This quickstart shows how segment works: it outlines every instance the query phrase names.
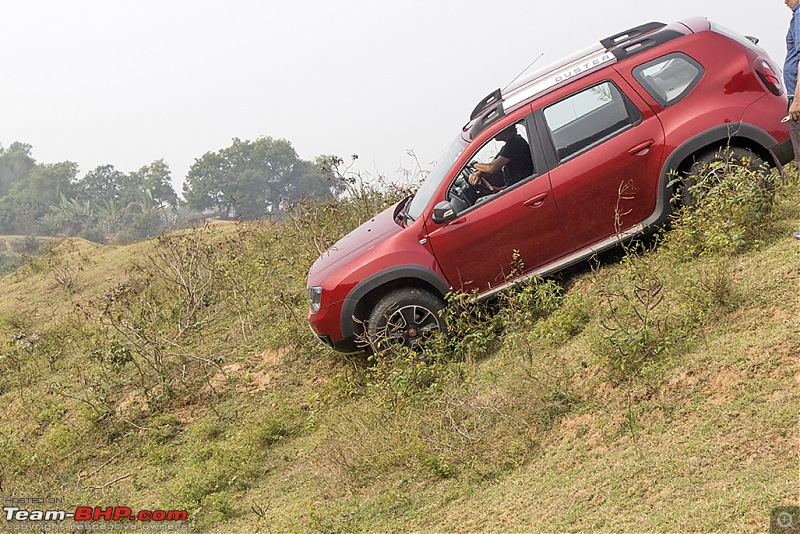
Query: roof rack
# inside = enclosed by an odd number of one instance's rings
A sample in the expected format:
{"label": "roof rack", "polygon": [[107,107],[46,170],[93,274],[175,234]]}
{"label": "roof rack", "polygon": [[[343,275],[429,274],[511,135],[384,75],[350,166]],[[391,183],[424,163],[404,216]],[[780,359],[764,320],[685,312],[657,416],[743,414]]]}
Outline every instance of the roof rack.
{"label": "roof rack", "polygon": [[470,137],[473,139],[490,125],[506,115],[502,102],[498,102],[493,106],[487,112],[475,122],[470,130]]}
{"label": "roof rack", "polygon": [[492,105],[502,100],[502,94],[501,89],[498,88],[483,99],[477,105],[473,111],[470,116],[470,121],[471,121],[478,117],[481,113],[483,111]]}
{"label": "roof rack", "polygon": [[[642,50],[679,36],[678,32],[670,31],[662,38],[650,39],[641,37],[663,28],[667,25],[660,22],[649,22],[624,31],[603,39],[597,44],[566,59],[562,62],[537,72],[510,87],[505,94],[498,88],[482,99],[476,106],[470,115],[470,123],[482,115],[487,115],[470,129],[473,137],[496,120],[505,115],[505,110],[510,108],[533,96],[553,89],[572,79],[579,77],[610,62],[621,60]],[[490,108],[492,113],[486,113]]]}
{"label": "roof rack", "polygon": [[635,55],[655,46],[657,46],[682,36],[680,32],[674,30],[668,29],[632,41],[628,41],[614,47],[610,51],[619,61]]}
{"label": "roof rack", "polygon": [[656,22],[649,22],[624,31],[601,40],[600,43],[607,49],[614,47],[643,35],[662,28],[666,26],[666,23]]}

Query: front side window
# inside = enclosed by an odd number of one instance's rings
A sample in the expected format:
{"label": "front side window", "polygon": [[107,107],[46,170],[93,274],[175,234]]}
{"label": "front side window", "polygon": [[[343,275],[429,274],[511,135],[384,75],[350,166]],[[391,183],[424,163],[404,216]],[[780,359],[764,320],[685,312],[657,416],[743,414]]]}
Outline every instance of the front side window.
{"label": "front side window", "polygon": [[470,159],[470,163],[461,169],[448,191],[448,200],[457,213],[487,201],[505,190],[525,181],[535,175],[535,169],[531,151],[530,140],[524,120],[505,128],[478,150]]}
{"label": "front side window", "polygon": [[635,78],[662,107],[667,107],[676,103],[685,97],[697,84],[703,76],[703,69],[701,65],[683,53],[674,53],[636,67],[633,72]]}
{"label": "front side window", "polygon": [[559,161],[563,161],[581,152],[590,148],[641,120],[641,114],[631,105],[627,101],[618,88],[609,80],[570,96],[544,109],[544,115]]}

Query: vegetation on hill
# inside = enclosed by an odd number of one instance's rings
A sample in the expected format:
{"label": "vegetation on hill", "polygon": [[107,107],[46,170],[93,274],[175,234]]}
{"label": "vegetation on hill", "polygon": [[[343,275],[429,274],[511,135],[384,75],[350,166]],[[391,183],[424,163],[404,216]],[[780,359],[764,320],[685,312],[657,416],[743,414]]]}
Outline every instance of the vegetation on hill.
{"label": "vegetation on hill", "polygon": [[[205,154],[192,165],[184,183],[185,200],[180,202],[171,182],[171,171],[165,160],[157,160],[132,172],[121,172],[112,165],[101,165],[79,177],[78,164],[69,161],[46,164],[35,162],[30,145],[14,141],[7,149],[0,145],[0,235],[79,237],[99,243],[126,243],[160,235],[164,229],[184,228],[194,221],[211,218],[255,220],[282,213],[284,206],[304,196],[329,200],[342,189],[332,180],[327,158],[320,156],[313,162],[302,160],[288,141],[263,137],[253,141],[234,139],[231,147]],[[0,255],[0,274],[6,274],[8,265],[14,265],[16,257]]]}
{"label": "vegetation on hill", "polygon": [[669,231],[551,279],[532,281],[485,307],[455,294],[447,310],[451,333],[434,341],[425,361],[400,351],[372,359],[334,355],[310,336],[306,321],[305,273],[313,260],[339,237],[405,193],[346,182],[350,194],[339,202],[294,204],[284,222],[208,224],[127,246],[103,246],[77,238],[62,240],[40,259],[31,260],[0,283],[0,486],[5,496],[53,495],[74,504],[188,511],[196,532],[527,531],[766,531],[771,508],[797,502],[800,323],[800,244],[787,236],[800,222],[798,174],[793,168],[788,183],[765,188],[762,176],[746,169],[724,169],[722,184],[698,183],[693,206],[674,220]]}

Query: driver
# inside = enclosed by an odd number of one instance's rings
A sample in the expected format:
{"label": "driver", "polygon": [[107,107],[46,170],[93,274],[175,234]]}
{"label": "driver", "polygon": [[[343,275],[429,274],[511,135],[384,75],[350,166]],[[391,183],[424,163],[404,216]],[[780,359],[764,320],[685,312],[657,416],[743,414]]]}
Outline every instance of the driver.
{"label": "driver", "polygon": [[498,190],[512,185],[533,174],[533,163],[529,146],[527,142],[516,130],[516,125],[512,125],[498,133],[495,139],[504,144],[497,156],[489,163],[472,162],[472,167],[476,170],[469,177],[468,181],[471,185],[465,192],[470,203],[474,204],[478,198],[492,193]]}

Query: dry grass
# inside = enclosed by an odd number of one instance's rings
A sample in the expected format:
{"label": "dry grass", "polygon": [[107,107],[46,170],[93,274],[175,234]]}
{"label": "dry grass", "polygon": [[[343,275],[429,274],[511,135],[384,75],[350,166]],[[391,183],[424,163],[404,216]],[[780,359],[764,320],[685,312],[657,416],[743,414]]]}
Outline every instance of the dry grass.
{"label": "dry grass", "polygon": [[[621,380],[595,352],[595,337],[603,335],[598,288],[624,277],[626,266],[614,263],[595,272],[578,272],[563,284],[569,291],[549,318],[526,314],[513,299],[490,320],[509,327],[500,337],[467,348],[460,361],[438,360],[409,379],[406,367],[371,366],[333,356],[310,341],[305,325],[294,325],[293,314],[303,315],[302,277],[313,250],[304,251],[298,235],[281,233],[281,227],[224,225],[208,229],[203,238],[218,245],[226,262],[235,261],[243,280],[261,292],[246,304],[253,330],[242,330],[242,303],[221,308],[214,322],[180,341],[186,352],[207,360],[171,372],[196,376],[158,408],[149,407],[147,393],[124,373],[111,372],[88,357],[101,327],[81,313],[101,296],[133,278],[152,255],[154,242],[115,247],[71,239],[0,283],[0,351],[5,381],[0,389],[0,483],[5,494],[48,494],[95,506],[121,504],[143,508],[188,508],[197,532],[538,532],[599,531],[603,532],[766,531],[772,507],[798,503],[800,376],[800,243],[788,237],[800,224],[799,194],[789,189],[770,240],[728,260],[731,305],[708,311],[670,333],[670,351]],[[714,276],[713,259],[702,259],[665,272],[665,308],[686,318],[685,278]],[[81,384],[113,387],[115,414],[99,418],[87,404]],[[271,287],[258,272],[244,270],[256,263],[270,270]],[[67,387],[73,397],[59,396],[56,383]],[[175,295],[163,293],[166,310]],[[232,261],[226,242],[239,253]]]}

